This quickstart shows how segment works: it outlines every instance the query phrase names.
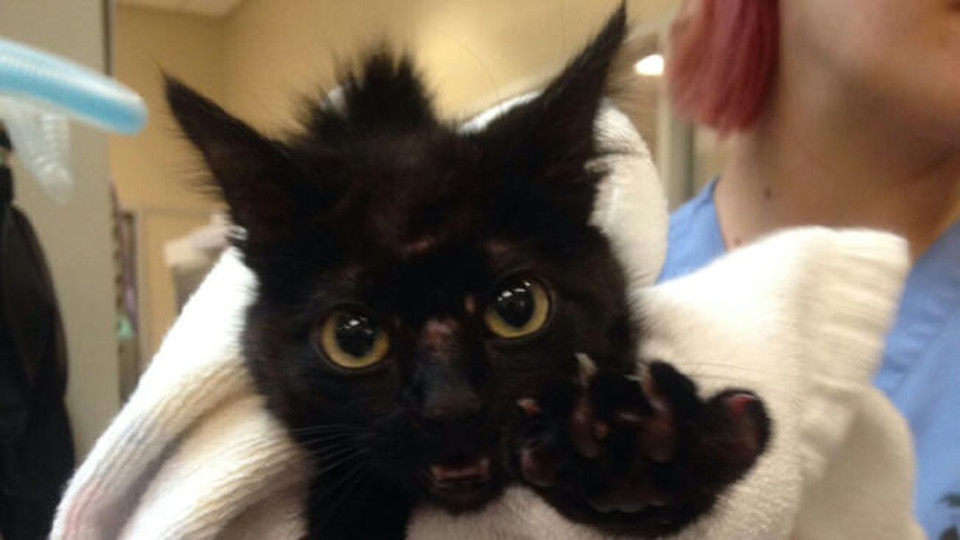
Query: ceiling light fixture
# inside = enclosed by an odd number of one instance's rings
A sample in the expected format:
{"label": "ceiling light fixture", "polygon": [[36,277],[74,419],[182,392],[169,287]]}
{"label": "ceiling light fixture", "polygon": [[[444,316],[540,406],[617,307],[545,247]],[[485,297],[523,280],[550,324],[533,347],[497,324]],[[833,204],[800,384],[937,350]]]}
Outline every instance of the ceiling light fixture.
{"label": "ceiling light fixture", "polygon": [[660,54],[651,54],[638,61],[634,66],[635,73],[645,76],[661,76],[664,71],[664,57]]}

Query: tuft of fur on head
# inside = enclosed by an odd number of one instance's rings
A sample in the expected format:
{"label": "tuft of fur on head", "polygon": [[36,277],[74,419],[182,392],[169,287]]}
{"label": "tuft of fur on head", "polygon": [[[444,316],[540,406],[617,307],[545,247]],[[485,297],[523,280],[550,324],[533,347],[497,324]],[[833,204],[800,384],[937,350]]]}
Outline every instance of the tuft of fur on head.
{"label": "tuft of fur on head", "polygon": [[333,93],[318,103],[309,103],[302,122],[306,132],[310,132],[332,144],[348,144],[352,138],[373,133],[388,136],[394,131],[401,132],[413,126],[429,126],[437,124],[430,98],[410,58],[405,55],[397,56],[383,45],[366,56],[358,72],[348,70],[341,76],[340,84]]}

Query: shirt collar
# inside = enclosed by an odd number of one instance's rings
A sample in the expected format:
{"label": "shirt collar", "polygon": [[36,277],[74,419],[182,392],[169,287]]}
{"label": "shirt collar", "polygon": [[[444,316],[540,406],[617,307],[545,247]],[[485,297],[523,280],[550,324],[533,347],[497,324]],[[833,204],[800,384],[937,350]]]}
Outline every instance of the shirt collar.
{"label": "shirt collar", "polygon": [[899,309],[891,331],[888,336],[883,368],[876,378],[876,385],[888,393],[893,391],[910,368],[918,362],[926,347],[944,328],[944,324],[950,315],[960,309],[960,219],[943,233],[914,264],[906,281]]}

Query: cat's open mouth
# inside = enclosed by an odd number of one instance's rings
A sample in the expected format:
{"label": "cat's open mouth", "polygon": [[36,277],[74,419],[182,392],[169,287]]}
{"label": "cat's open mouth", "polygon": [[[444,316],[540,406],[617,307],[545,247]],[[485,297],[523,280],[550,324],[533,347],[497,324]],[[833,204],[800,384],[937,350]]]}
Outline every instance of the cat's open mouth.
{"label": "cat's open mouth", "polygon": [[483,455],[475,455],[434,463],[428,467],[428,488],[435,497],[447,504],[461,509],[465,509],[479,505],[487,500],[493,487],[493,476],[490,457]]}

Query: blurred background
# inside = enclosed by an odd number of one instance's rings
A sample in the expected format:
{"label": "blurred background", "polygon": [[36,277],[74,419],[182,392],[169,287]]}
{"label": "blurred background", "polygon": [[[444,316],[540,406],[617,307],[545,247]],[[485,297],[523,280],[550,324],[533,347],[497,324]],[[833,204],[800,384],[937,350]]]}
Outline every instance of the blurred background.
{"label": "blurred background", "polygon": [[[67,204],[54,203],[13,160],[17,204],[31,218],[48,259],[63,318],[70,375],[66,397],[78,458],[84,455],[132,389],[188,296],[225,244],[221,205],[196,189],[199,165],[177,132],[162,97],[161,72],[173,74],[255,126],[270,131],[289,125],[296,99],[334,87],[335,66],[353,61],[364,50],[383,41],[414,55],[443,115],[463,119],[497,101],[538,86],[584,44],[619,3],[614,0],[355,0],[3,0],[0,4],[0,36],[31,44],[117,78],[143,96],[151,114],[146,129],[134,136],[109,135],[74,124],[70,145],[77,184]],[[712,133],[696,132],[671,116],[663,92],[661,42],[679,0],[627,0],[637,53],[636,71],[629,103],[622,104],[650,145],[674,207],[717,171],[723,152]]]}

